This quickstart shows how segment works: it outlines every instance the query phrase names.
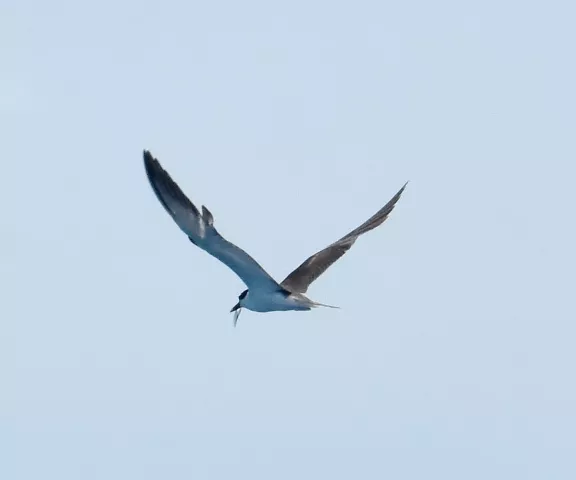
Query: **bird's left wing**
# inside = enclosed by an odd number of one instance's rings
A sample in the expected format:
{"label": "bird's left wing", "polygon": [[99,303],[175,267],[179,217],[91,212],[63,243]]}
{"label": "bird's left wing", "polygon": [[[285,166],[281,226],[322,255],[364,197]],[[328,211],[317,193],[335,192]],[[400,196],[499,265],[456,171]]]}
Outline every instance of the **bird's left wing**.
{"label": "bird's left wing", "polygon": [[281,289],[280,285],[247,253],[221,236],[213,225],[213,217],[209,210],[202,205],[202,214],[162,167],[158,160],[153,157],[150,152],[145,150],[143,154],[145,168],[149,182],[159,201],[182,231],[189,237],[190,241],[225,264],[237,274],[249,289],[257,289],[276,290]]}
{"label": "bird's left wing", "polygon": [[401,196],[407,184],[407,182],[389,202],[364,223],[327,247],[311,256],[307,259],[286,278],[280,285],[291,292],[305,293],[311,283],[317,279],[323,273],[335,262],[347,252],[355,242],[358,237],[382,224],[388,217],[397,202]]}

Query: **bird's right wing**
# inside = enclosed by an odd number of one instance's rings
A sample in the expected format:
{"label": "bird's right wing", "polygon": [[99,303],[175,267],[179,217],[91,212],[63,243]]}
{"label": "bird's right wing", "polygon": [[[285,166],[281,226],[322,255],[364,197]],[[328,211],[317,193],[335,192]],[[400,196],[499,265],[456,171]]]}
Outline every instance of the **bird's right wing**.
{"label": "bird's right wing", "polygon": [[239,276],[249,289],[281,290],[281,286],[247,253],[221,236],[213,225],[213,216],[206,207],[202,206],[202,214],[181,190],[150,152],[145,150],[143,155],[145,168],[149,182],[159,201],[184,233],[189,237],[190,241],[225,264]]}

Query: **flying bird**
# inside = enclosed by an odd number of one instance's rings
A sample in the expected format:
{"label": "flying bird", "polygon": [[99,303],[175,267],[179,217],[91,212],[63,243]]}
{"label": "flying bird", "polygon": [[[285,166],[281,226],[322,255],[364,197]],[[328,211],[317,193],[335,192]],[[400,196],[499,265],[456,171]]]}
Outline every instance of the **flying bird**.
{"label": "flying bird", "polygon": [[313,301],[305,295],[309,286],[313,282],[350,249],[358,237],[382,224],[394,208],[408,182],[393,196],[389,202],[364,223],[327,247],[309,257],[280,283],[276,282],[248,253],[227,240],[216,230],[212,213],[203,204],[200,211],[183,192],[149,151],[144,150],[143,155],[146,173],[150,184],[159,201],[178,226],[187,236],[191,242],[222,262],[237,274],[247,287],[238,297],[238,301],[230,312],[234,312],[234,325],[235,327],[242,308],[258,312],[301,310],[309,310],[318,306],[338,308]]}

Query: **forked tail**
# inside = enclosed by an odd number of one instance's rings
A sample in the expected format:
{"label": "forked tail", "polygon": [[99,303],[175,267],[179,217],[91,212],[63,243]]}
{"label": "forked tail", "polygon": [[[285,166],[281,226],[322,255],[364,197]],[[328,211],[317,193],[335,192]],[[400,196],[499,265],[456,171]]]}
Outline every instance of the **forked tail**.
{"label": "forked tail", "polygon": [[318,306],[331,308],[336,309],[340,309],[340,307],[336,306],[329,305],[316,302],[313,302],[313,307],[318,307]]}

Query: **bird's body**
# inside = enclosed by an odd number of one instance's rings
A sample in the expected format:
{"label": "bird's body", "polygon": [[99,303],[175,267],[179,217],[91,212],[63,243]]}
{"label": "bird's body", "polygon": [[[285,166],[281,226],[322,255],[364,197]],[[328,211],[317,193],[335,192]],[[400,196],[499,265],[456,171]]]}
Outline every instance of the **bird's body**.
{"label": "bird's body", "polygon": [[303,294],[293,293],[283,290],[278,290],[271,292],[263,290],[253,289],[249,289],[243,299],[242,306],[243,307],[256,312],[289,311],[292,310],[309,310],[317,305]]}
{"label": "bird's body", "polygon": [[214,217],[204,205],[199,211],[160,164],[148,151],[144,151],[144,163],[149,182],[161,204],[192,243],[224,263],[238,275],[248,288],[241,293],[239,301],[233,308],[235,325],[242,307],[257,312],[300,310],[308,310],[319,306],[339,308],[311,301],[305,294],[310,284],[315,280],[331,265],[347,252],[359,236],[375,228],[384,222],[400,197],[406,185],[402,187],[392,199],[369,219],[361,225],[324,249],[309,257],[282,282],[278,283],[247,253],[221,236],[214,226]]}

